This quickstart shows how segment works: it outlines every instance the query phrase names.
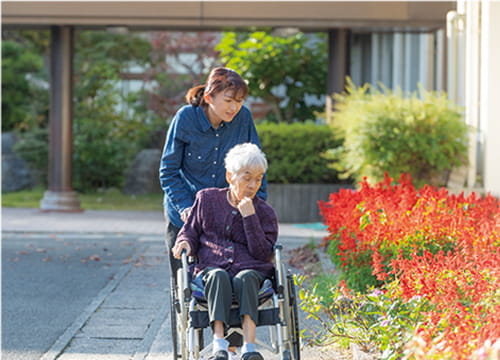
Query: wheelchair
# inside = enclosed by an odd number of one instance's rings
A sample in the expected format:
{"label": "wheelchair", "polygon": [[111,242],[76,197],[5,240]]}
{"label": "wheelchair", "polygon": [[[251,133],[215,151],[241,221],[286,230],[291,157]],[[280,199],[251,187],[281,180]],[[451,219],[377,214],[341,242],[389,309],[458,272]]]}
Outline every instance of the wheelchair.
{"label": "wheelchair", "polygon": [[[263,349],[279,355],[279,360],[300,360],[300,338],[296,291],[293,276],[282,261],[282,245],[276,244],[274,250],[275,274],[273,280],[265,280],[259,291],[258,323],[257,327],[269,327],[269,337],[264,340],[259,338],[259,333],[257,333],[256,344]],[[173,350],[173,360],[192,360],[206,359],[211,353],[211,340],[209,346],[204,346],[204,330],[207,329],[211,332],[206,301],[203,294],[202,284],[192,281],[190,271],[191,263],[183,251],[182,258],[182,268],[178,269],[175,279],[177,286],[172,289],[171,314]],[[231,312],[229,328],[226,335],[228,340],[237,333],[242,333],[237,301],[233,301]]]}

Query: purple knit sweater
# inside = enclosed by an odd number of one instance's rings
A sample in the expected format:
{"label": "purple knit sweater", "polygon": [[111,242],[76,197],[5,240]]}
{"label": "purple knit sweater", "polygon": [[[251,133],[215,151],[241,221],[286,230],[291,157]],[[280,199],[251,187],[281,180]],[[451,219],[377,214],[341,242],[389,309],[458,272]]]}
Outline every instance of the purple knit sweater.
{"label": "purple knit sweater", "polygon": [[190,244],[192,253],[187,255],[197,256],[198,260],[194,271],[195,275],[207,267],[215,267],[224,269],[232,276],[245,269],[253,269],[261,272],[269,278],[273,273],[273,247],[277,240],[278,234],[278,225],[276,213],[271,206],[258,197],[254,197],[253,202],[256,213],[250,216],[243,218],[238,210],[229,203],[227,199],[228,188],[208,188],[198,192],[189,217],[179,233],[176,242],[186,241]]}

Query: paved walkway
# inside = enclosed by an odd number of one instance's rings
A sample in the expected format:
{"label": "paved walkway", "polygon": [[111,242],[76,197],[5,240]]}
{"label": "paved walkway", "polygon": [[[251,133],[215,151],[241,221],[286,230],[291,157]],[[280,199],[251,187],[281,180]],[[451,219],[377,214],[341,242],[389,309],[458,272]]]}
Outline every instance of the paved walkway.
{"label": "paved walkway", "polygon": [[[44,355],[41,360],[97,360],[101,359],[112,360],[132,359],[136,360],[171,359],[172,355],[170,320],[170,310],[168,288],[168,271],[163,240],[164,220],[160,212],[108,211],[87,210],[81,213],[49,213],[34,209],[2,208],[2,233],[76,233],[92,238],[93,234],[112,233],[137,234],[137,241],[143,244],[132,260],[117,273]],[[326,231],[290,224],[280,224],[280,241],[286,249],[291,249],[313,241],[317,241],[326,235]],[[302,359],[329,359],[320,355],[317,351],[305,351]],[[267,354],[266,359],[278,359],[276,355]],[[136,266],[139,259],[141,266]]]}
{"label": "paved walkway", "polygon": [[[164,220],[161,212],[143,211],[119,211],[89,210],[79,213],[65,213],[43,212],[38,209],[14,208],[2,208],[2,231],[47,232],[65,232],[96,233],[105,232],[162,235],[164,230]],[[302,226],[291,224],[280,224],[279,231],[281,238],[300,238],[302,242],[314,238],[321,238],[327,235],[326,231],[318,230],[312,227]]]}

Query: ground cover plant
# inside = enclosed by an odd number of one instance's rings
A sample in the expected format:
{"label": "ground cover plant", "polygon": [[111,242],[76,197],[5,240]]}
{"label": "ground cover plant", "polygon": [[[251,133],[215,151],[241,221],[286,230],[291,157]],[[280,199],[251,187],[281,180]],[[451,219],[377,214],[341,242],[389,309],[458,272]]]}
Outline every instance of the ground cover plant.
{"label": "ground cover plant", "polygon": [[319,205],[330,234],[324,241],[333,261],[342,271],[340,284],[332,286],[329,297],[317,295],[315,288],[300,291],[304,310],[314,317],[326,316],[324,337],[345,345],[354,342],[380,359],[499,359],[500,353],[500,200],[490,195],[480,196],[474,193],[453,195],[444,188],[425,186],[419,190],[414,187],[409,176],[403,175],[397,183],[387,175],[384,181],[371,186],[365,179],[357,190],[342,190],[331,195],[329,200]]}

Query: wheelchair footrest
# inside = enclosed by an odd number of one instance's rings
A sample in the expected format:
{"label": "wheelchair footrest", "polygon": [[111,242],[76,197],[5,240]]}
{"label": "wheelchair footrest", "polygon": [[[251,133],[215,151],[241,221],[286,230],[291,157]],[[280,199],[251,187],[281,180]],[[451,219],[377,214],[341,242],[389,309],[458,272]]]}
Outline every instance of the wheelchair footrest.
{"label": "wheelchair footrest", "polygon": [[[259,317],[258,321],[257,326],[264,326],[275,325],[280,321],[279,316],[279,308],[269,308],[267,309],[262,309],[257,312]],[[193,328],[200,329],[207,328],[209,325],[209,320],[208,311],[204,310],[196,310],[190,312],[190,322],[189,326]],[[241,320],[238,309],[231,309],[230,316],[230,327],[241,327]]]}

